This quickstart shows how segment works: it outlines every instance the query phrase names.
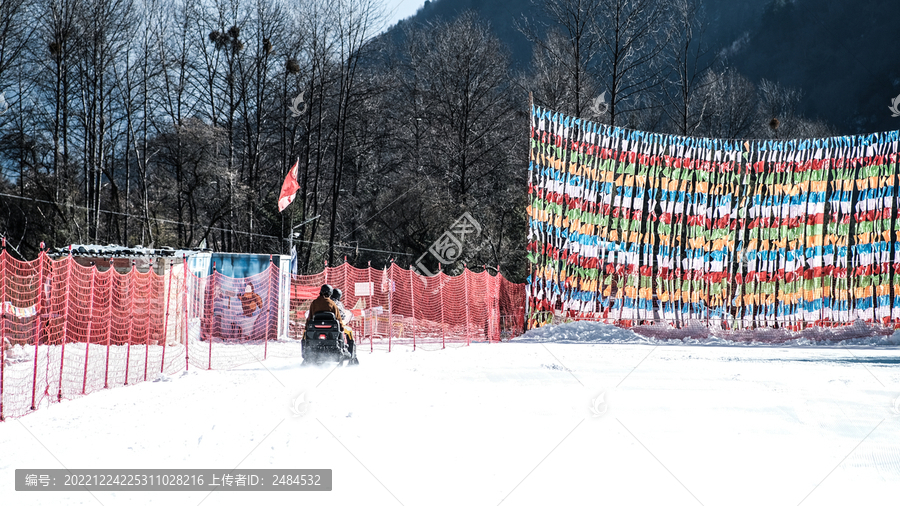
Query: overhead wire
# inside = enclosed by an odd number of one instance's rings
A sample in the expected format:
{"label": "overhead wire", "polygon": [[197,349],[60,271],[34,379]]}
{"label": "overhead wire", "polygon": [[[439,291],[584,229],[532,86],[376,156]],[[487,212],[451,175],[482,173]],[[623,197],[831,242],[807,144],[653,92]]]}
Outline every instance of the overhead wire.
{"label": "overhead wire", "polygon": [[[165,223],[188,226],[189,227],[198,226],[191,223],[155,217],[148,217],[115,211],[100,209],[99,212],[122,216],[129,217],[141,220],[150,220]],[[0,193],[0,196],[33,202],[37,202],[63,206],[71,208],[93,211],[96,210],[74,204],[62,203],[56,203],[51,201],[26,197],[3,193]],[[337,242],[334,246],[343,249],[357,250],[408,256],[414,256],[414,254],[346,245]],[[275,239],[281,241],[287,239],[280,237],[258,233],[253,233],[245,231],[218,227],[207,227],[210,230],[222,231],[267,238]],[[294,242],[314,245],[329,246],[327,242],[296,240]]]}

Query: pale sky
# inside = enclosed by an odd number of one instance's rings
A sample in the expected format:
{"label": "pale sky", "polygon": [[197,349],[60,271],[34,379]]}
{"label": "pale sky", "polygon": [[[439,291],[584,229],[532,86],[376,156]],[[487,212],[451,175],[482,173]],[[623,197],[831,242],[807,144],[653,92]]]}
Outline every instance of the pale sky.
{"label": "pale sky", "polygon": [[407,18],[415,14],[417,10],[424,5],[424,0],[384,0],[384,10],[386,19],[385,24],[385,29],[393,25],[400,20]]}

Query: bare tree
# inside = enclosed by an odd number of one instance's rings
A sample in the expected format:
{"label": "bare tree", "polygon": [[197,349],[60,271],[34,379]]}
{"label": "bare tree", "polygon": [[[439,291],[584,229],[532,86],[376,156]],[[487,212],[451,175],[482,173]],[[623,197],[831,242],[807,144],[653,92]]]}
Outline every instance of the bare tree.
{"label": "bare tree", "polygon": [[535,45],[532,63],[535,78],[528,85],[535,93],[535,100],[548,107],[579,117],[590,116],[590,103],[594,96],[596,88],[594,77],[597,71],[598,58],[602,48],[603,38],[599,26],[602,16],[603,0],[541,0],[542,21],[524,19],[519,25],[519,30]]}
{"label": "bare tree", "polygon": [[[653,106],[653,98],[663,80],[665,68],[660,57],[669,42],[669,31],[668,0],[600,0],[597,28],[603,45],[599,57],[600,63],[596,73],[597,77],[609,93],[609,124],[616,125],[623,123],[627,114]],[[644,125],[628,125],[640,128]]]}
{"label": "bare tree", "polygon": [[333,265],[338,215],[337,215],[348,148],[348,129],[351,110],[355,102],[362,55],[375,34],[373,29],[380,25],[381,15],[380,4],[373,0],[338,0],[335,5],[335,16],[336,36],[335,47],[340,63],[337,86],[338,96],[336,107],[337,134],[335,139],[332,163],[331,201],[328,261]]}
{"label": "bare tree", "polygon": [[669,70],[666,84],[663,88],[667,101],[664,111],[672,127],[671,132],[686,136],[693,135],[708,114],[707,109],[706,90],[715,82],[705,78],[705,74],[714,66],[715,62],[703,39],[706,25],[701,16],[701,6],[699,0],[670,0],[672,8],[672,22],[669,42],[664,53]]}
{"label": "bare tree", "polygon": [[704,82],[702,100],[706,108],[706,112],[697,132],[705,136],[732,139],[744,138],[752,135],[756,116],[756,89],[753,83],[732,69],[727,69],[722,71],[708,70],[703,77]]}
{"label": "bare tree", "polygon": [[[52,170],[55,180],[54,202],[74,202],[75,193],[70,180],[73,176],[70,172],[70,145],[69,141],[72,88],[74,79],[73,72],[75,55],[80,37],[80,27],[76,21],[76,13],[81,9],[81,0],[55,0],[47,4],[44,14],[41,18],[45,23],[41,28],[41,33],[45,47],[36,49],[33,58],[37,61],[45,61],[47,51],[52,60],[47,69],[50,79],[46,80],[52,85],[43,93],[52,108],[52,118],[49,125],[52,132],[53,151]],[[69,208],[65,208],[64,216],[68,215]]]}
{"label": "bare tree", "polygon": [[81,146],[86,202],[88,210],[87,223],[88,234],[94,242],[100,239],[101,194],[103,177],[115,190],[117,182],[109,157],[111,153],[111,98],[116,85],[113,69],[128,47],[134,25],[133,10],[131,0],[86,0],[77,13],[76,19],[80,26],[81,44],[77,59],[79,95],[80,101],[77,116],[83,134]]}
{"label": "bare tree", "polygon": [[28,124],[35,122],[31,117],[35,111],[28,104],[34,82],[26,77],[27,70],[35,70],[28,62],[28,47],[34,38],[35,24],[29,23],[27,16],[35,7],[30,0],[10,0],[0,2],[0,89],[2,100],[0,104],[0,126],[4,127],[0,139],[0,149],[9,154],[9,158],[16,161],[18,175],[13,176],[18,182],[18,193],[23,197],[26,178],[35,166],[35,161],[28,161],[30,151],[34,151],[35,146],[30,146],[34,141],[30,136]]}
{"label": "bare tree", "polygon": [[191,16],[196,28],[196,42],[202,65],[196,65],[196,81],[203,84],[198,90],[207,109],[207,116],[213,126],[225,128],[228,137],[225,173],[227,179],[228,209],[226,225],[221,231],[221,240],[227,250],[238,251],[237,238],[235,234],[237,219],[235,212],[240,201],[241,181],[236,167],[235,152],[235,134],[236,114],[240,98],[238,94],[239,61],[245,48],[245,39],[241,32],[247,21],[247,17],[238,0],[215,0],[210,6],[196,0],[192,5],[193,12]]}
{"label": "bare tree", "polygon": [[34,35],[37,25],[29,22],[28,18],[35,8],[33,0],[4,0],[0,5],[0,83],[5,84],[8,78],[8,72],[15,66],[21,64],[21,60]]}
{"label": "bare tree", "polygon": [[481,219],[493,246],[483,251],[491,263],[501,262],[504,234],[513,220],[504,221],[499,216],[513,211],[501,192],[522,175],[514,169],[519,161],[516,155],[519,127],[524,128],[523,100],[515,101],[505,53],[487,25],[467,12],[454,20],[411,29],[407,32],[402,64],[397,66],[396,89],[388,98],[397,110],[392,118],[399,145],[408,151],[402,158],[403,171],[395,177],[411,182],[400,186],[390,199],[403,198],[407,204],[393,209],[384,223],[401,244],[413,251],[423,252],[441,234],[441,230],[466,210]]}
{"label": "bare tree", "polygon": [[665,67],[660,58],[668,43],[670,32],[669,0],[541,0],[543,23],[525,20],[518,27],[534,45],[532,64],[534,78],[524,84],[534,91],[537,102],[578,117],[595,117],[614,125],[629,123],[632,127],[647,127],[645,121],[656,121],[657,115],[645,112],[658,106],[656,96],[664,79]]}
{"label": "bare tree", "polygon": [[[202,92],[206,89],[194,70],[199,60],[197,46],[193,38],[195,22],[193,17],[197,12],[191,0],[163,0],[164,15],[150,25],[154,47],[154,65],[158,70],[154,103],[158,109],[151,119],[155,132],[178,132],[186,125],[186,121],[197,113],[203,102]],[[196,244],[194,236],[194,224],[199,218],[192,213],[196,206],[187,202],[188,193],[186,180],[187,148],[183,146],[184,136],[176,135],[171,138],[175,145],[167,146],[168,154],[167,166],[170,178],[167,185],[172,189],[169,204],[175,224],[174,242],[182,247],[190,247]],[[140,158],[145,166],[140,170],[149,170],[150,161],[148,156],[152,151],[148,145],[143,144],[150,139],[141,139]],[[143,192],[149,196],[150,186]]]}
{"label": "bare tree", "polygon": [[[299,183],[301,187],[298,205],[291,209],[292,217],[300,211],[298,218],[301,222],[299,229],[298,255],[301,271],[309,269],[321,224],[325,221],[315,217],[322,216],[320,206],[325,206],[328,196],[323,190],[326,186],[326,170],[331,152],[328,148],[334,137],[333,115],[331,107],[333,94],[332,89],[336,74],[333,54],[335,53],[331,5],[324,1],[312,1],[303,5],[299,11],[296,23],[296,72],[288,71],[293,77],[296,93],[304,95],[303,113],[295,123],[287,123],[292,133],[292,152],[296,151],[299,159]],[[286,102],[282,107],[288,108]]]}
{"label": "bare tree", "polygon": [[[247,29],[248,48],[243,59],[239,61],[241,94],[242,99],[239,105],[243,138],[240,143],[242,151],[242,179],[246,181],[249,189],[244,207],[246,211],[248,236],[247,251],[255,251],[254,233],[259,228],[260,212],[268,207],[259,203],[272,201],[265,198],[272,193],[273,183],[279,179],[275,174],[264,170],[263,160],[277,161],[278,157],[265,157],[269,145],[275,146],[276,133],[266,131],[266,126],[275,105],[269,98],[275,83],[274,45],[287,39],[287,27],[284,21],[284,13],[279,4],[270,0],[255,0]],[[273,163],[266,163],[269,168]]]}
{"label": "bare tree", "polygon": [[821,121],[813,121],[803,117],[798,108],[802,98],[802,90],[789,88],[772,81],[764,79],[760,83],[758,89],[758,106],[755,124],[755,132],[758,137],[790,138],[801,137],[821,137],[834,135],[833,129]]}
{"label": "bare tree", "polygon": [[[220,234],[215,233],[224,231],[222,225],[229,211],[228,204],[229,194],[224,189],[225,184],[220,173],[226,154],[227,133],[224,128],[213,126],[195,118],[187,118],[179,125],[168,126],[157,136],[150,140],[149,149],[154,152],[153,165],[157,169],[151,172],[151,188],[158,188],[151,197],[162,209],[174,207],[175,200],[185,207],[184,214],[189,226],[184,228],[185,240],[190,244],[196,244],[207,238],[211,247],[222,250],[226,247]],[[167,191],[165,184],[176,177],[180,177],[180,192]]]}

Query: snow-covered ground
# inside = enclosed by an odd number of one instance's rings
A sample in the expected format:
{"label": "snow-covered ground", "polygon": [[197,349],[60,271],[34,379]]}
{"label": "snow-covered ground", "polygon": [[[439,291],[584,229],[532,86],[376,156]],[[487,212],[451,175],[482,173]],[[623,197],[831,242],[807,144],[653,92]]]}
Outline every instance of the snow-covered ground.
{"label": "snow-covered ground", "polygon": [[[297,359],[272,359],[228,371],[192,371],[51,405],[27,416],[0,423],[0,504],[205,505],[229,504],[488,505],[538,504],[793,505],[897,504],[900,495],[900,347],[893,336],[818,347],[802,340],[782,345],[722,345],[713,339],[695,343],[657,341],[598,324],[578,323],[530,332],[516,341],[428,351],[399,347],[392,352],[361,353],[359,368],[300,368]],[[130,469],[229,468],[333,468],[332,492],[14,492],[15,468],[125,468]]]}

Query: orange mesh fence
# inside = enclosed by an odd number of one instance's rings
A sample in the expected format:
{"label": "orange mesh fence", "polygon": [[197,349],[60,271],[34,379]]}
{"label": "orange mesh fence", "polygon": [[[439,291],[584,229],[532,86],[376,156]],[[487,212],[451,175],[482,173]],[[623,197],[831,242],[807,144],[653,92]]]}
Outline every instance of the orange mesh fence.
{"label": "orange mesh fence", "polygon": [[500,284],[499,295],[500,325],[501,339],[507,340],[519,336],[524,332],[525,326],[525,318],[526,310],[525,306],[526,296],[526,285],[509,282],[504,278],[500,278]]}
{"label": "orange mesh fence", "polygon": [[[189,302],[187,350],[190,364],[205,369],[225,369],[267,358],[270,347],[275,346],[277,336],[278,268],[271,263],[266,271],[246,278],[231,278],[214,271],[212,275],[201,278],[189,273],[187,282]],[[284,343],[288,347],[275,355],[300,357],[300,343]]]}
{"label": "orange mesh fence", "polygon": [[0,255],[0,290],[2,358],[0,362],[0,417],[19,416],[37,408],[42,404],[89,393],[99,389],[137,383],[166,370],[163,363],[165,317],[162,278],[151,272],[141,273],[133,269],[128,274],[121,274],[112,269],[100,273],[95,267],[82,267],[69,257],[54,261],[42,253],[38,259],[28,262],[17,261],[3,251]]}
{"label": "orange mesh fence", "polygon": [[360,350],[382,349],[389,351],[397,346],[429,350],[465,345],[473,341],[491,342],[514,337],[524,331],[525,313],[525,285],[508,282],[502,275],[491,276],[486,270],[478,273],[465,269],[461,275],[453,277],[441,272],[433,276],[424,276],[393,264],[381,270],[372,268],[358,269],[345,263],[337,267],[327,267],[323,273],[312,276],[293,276],[291,286],[292,337],[300,338],[310,302],[316,297],[320,286],[325,282],[342,291],[344,306],[355,314],[351,323]]}
{"label": "orange mesh fence", "polygon": [[[480,341],[501,341],[523,332],[525,319],[525,285],[511,283],[501,276],[467,270],[454,278],[442,272],[429,278],[392,264],[386,269],[357,269],[346,263],[314,275],[290,276],[288,307],[279,307],[279,290],[280,270],[272,263],[264,272],[245,278],[230,278],[214,271],[211,276],[199,277],[190,272],[184,259],[169,263],[163,275],[132,269],[126,273],[81,266],[69,256],[53,261],[44,252],[35,260],[25,262],[14,259],[2,249],[0,261],[0,419],[22,416],[44,405],[101,390],[142,382],[162,374],[173,374],[190,368],[225,369],[271,357],[301,359],[301,339],[309,305],[324,282],[342,290],[344,306],[354,313],[352,324],[360,351],[389,350],[396,346],[433,350]],[[279,313],[288,311],[286,328],[279,330]]]}

